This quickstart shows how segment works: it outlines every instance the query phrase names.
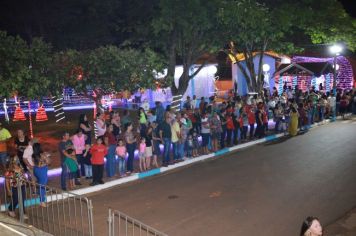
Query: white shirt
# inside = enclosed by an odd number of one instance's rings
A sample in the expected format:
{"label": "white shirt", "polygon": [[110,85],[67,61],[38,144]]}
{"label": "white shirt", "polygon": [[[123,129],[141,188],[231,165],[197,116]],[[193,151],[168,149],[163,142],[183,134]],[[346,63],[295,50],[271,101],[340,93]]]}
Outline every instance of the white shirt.
{"label": "white shirt", "polygon": [[97,136],[103,136],[105,134],[106,130],[106,124],[101,119],[97,119],[96,123],[97,127]]}
{"label": "white shirt", "polygon": [[335,107],[336,105],[336,98],[331,96],[331,97],[328,98],[328,102],[331,107]]}
{"label": "white shirt", "polygon": [[28,163],[33,167],[34,165],[32,157],[33,153],[33,149],[32,145],[28,145],[25,149],[24,151],[23,158],[23,159],[27,160]]}

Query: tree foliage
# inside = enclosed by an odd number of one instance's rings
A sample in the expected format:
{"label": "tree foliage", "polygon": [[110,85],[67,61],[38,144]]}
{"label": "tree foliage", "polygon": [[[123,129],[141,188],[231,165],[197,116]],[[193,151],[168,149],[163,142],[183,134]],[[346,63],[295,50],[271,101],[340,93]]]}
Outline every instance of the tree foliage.
{"label": "tree foliage", "polygon": [[0,96],[8,97],[15,94],[29,98],[36,98],[47,95],[47,90],[50,85],[47,75],[49,66],[51,62],[51,46],[45,43],[40,38],[34,38],[31,44],[29,45],[19,37],[8,36],[5,32],[0,31],[0,90]]}
{"label": "tree foliage", "polygon": [[[189,74],[190,68],[200,57],[206,53],[213,52],[216,47],[215,37],[217,33],[217,27],[215,23],[216,17],[216,5],[217,1],[189,0],[161,0],[159,6],[159,15],[153,20],[152,25],[155,33],[159,36],[162,48],[168,62],[168,68],[167,79],[171,85],[173,94],[183,94],[188,86],[189,80],[195,76],[205,64],[203,64],[194,74]],[[179,84],[177,89],[173,80],[176,65],[179,60],[183,66],[183,73],[179,80]]]}

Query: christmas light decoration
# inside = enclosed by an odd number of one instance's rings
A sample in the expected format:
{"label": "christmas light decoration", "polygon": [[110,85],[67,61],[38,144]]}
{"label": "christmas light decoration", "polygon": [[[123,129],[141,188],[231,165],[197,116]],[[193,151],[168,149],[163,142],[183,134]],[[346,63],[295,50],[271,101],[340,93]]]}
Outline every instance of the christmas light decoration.
{"label": "christmas light decoration", "polygon": [[14,117],[13,121],[25,121],[26,119],[25,115],[23,111],[20,106],[16,106],[15,113],[14,112]]}
{"label": "christmas light decoration", "polygon": [[38,109],[36,115],[36,121],[39,122],[47,121],[48,119],[45,109],[43,105],[43,103]]}

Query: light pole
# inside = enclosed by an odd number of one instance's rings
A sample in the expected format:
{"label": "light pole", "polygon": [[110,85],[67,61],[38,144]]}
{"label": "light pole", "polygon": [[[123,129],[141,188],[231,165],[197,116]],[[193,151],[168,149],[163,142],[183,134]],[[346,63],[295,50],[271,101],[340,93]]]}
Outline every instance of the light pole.
{"label": "light pole", "polygon": [[337,56],[339,56],[342,50],[342,47],[339,45],[336,44],[330,47],[330,52],[334,55],[333,66],[333,94],[335,103],[334,107],[333,118],[334,122],[336,119],[336,88],[337,70],[337,63],[336,65],[337,60]]}

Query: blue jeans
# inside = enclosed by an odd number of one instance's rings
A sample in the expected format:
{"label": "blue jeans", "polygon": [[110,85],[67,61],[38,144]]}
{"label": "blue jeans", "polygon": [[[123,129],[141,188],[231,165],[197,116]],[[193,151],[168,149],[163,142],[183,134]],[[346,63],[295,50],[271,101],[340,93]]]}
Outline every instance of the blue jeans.
{"label": "blue jeans", "polygon": [[92,177],[92,166],[90,165],[84,164],[85,174],[86,177]]}
{"label": "blue jeans", "polygon": [[66,163],[65,165],[64,162],[62,162],[61,167],[62,170],[61,175],[61,187],[64,191],[66,188],[66,180],[68,175]]}
{"label": "blue jeans", "polygon": [[48,181],[48,168],[47,166],[39,167],[35,166],[33,170],[34,172],[34,174],[37,180],[37,183],[41,185],[38,190],[39,192],[38,191],[40,198],[40,202],[45,202],[45,200],[46,190],[45,185],[47,185]]}
{"label": "blue jeans", "polygon": [[76,154],[76,158],[79,166],[80,168],[80,172],[79,170],[80,176],[84,176],[85,174],[84,168],[83,155],[81,154]]}
{"label": "blue jeans", "polygon": [[117,159],[118,165],[118,171],[121,176],[125,174],[126,170],[125,165],[125,158],[123,157],[118,157],[118,161]]}
{"label": "blue jeans", "polygon": [[164,149],[163,161],[163,164],[169,164],[170,160],[170,154],[169,156],[170,152],[171,140],[170,138],[165,138],[163,139]]}
{"label": "blue jeans", "polygon": [[115,152],[116,146],[114,145],[109,145],[108,153],[106,157],[106,171],[107,177],[111,177],[115,175]]}
{"label": "blue jeans", "polygon": [[173,160],[178,160],[179,158],[179,146],[178,148],[179,143],[178,141],[176,142],[172,142],[173,150]]}
{"label": "blue jeans", "polygon": [[179,159],[182,159],[185,155],[185,141],[181,141],[183,142],[178,144]]}

